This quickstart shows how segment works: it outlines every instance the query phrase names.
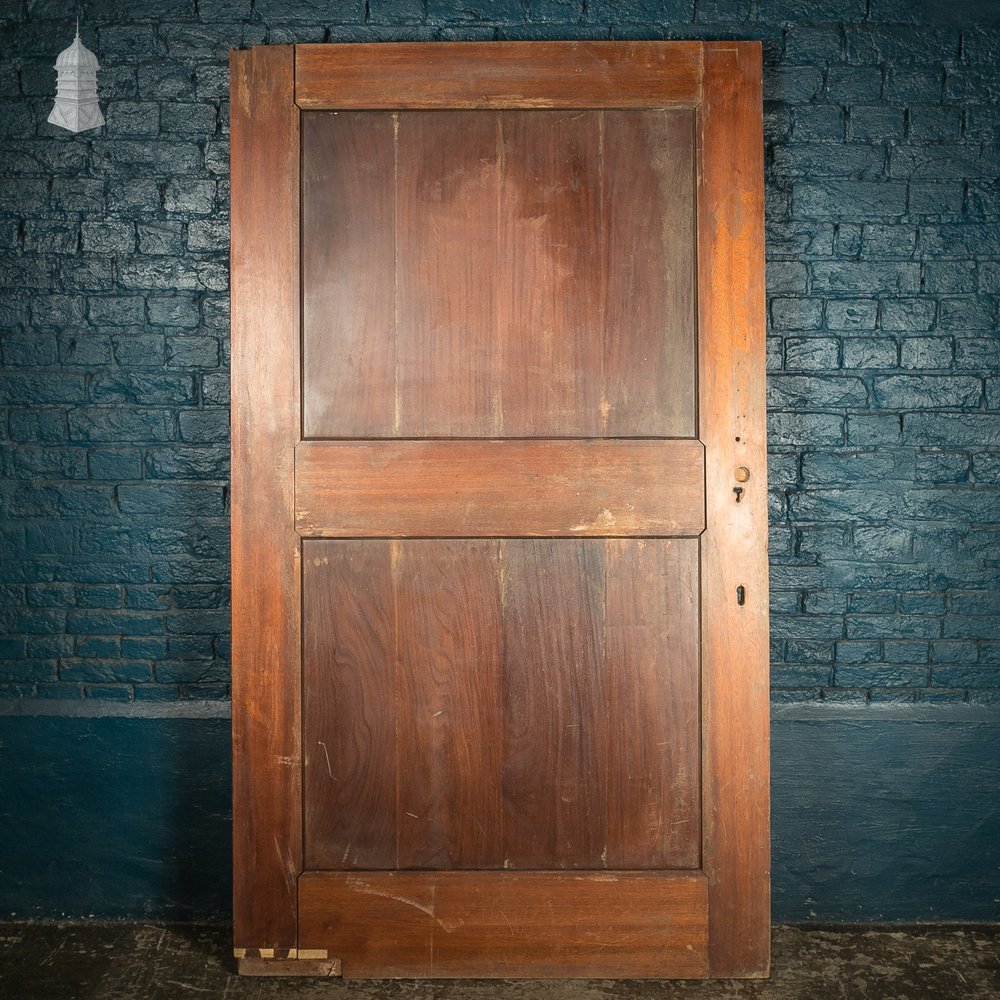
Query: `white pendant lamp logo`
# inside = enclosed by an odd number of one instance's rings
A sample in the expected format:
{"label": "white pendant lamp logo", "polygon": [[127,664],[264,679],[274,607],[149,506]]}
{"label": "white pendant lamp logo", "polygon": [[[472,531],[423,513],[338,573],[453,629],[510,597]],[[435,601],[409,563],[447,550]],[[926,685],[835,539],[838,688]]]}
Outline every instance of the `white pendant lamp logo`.
{"label": "white pendant lamp logo", "polygon": [[80,38],[78,20],[76,37],[73,43],[59,54],[55,66],[57,74],[57,95],[48,122],[76,133],[104,125],[105,120],[99,108],[96,78],[99,64],[94,53],[84,46]]}

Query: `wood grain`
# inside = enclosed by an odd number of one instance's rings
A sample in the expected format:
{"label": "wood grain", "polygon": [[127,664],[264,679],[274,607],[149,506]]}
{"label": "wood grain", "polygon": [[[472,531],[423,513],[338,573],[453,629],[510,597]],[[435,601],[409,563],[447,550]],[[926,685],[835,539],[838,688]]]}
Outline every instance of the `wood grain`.
{"label": "wood grain", "polygon": [[[702,637],[704,745],[704,869],[709,878],[711,975],[719,977],[767,975],[769,963],[769,762],[768,609],[764,336],[763,166],[760,44],[727,42],[706,45],[705,101],[699,112],[699,245],[700,401],[699,431],[706,448],[708,526],[702,540]],[[742,465],[751,471],[739,504],[734,502],[735,470]],[[736,587],[745,587],[745,604],[737,604]]]}
{"label": "wood grain", "polygon": [[608,868],[682,869],[699,867],[701,851],[700,786],[699,562],[697,540],[606,540],[605,551],[604,681],[599,734],[605,741],[607,844],[605,862]]}
{"label": "wood grain", "polygon": [[601,756],[604,719],[603,649],[604,599],[603,544],[600,540],[557,540],[507,539],[502,549],[504,618],[503,734],[504,868],[603,868],[606,841],[606,792]]}
{"label": "wood grain", "polygon": [[497,867],[500,863],[500,587],[498,542],[491,541],[372,540],[309,540],[304,545],[305,834],[307,867],[333,869],[448,868]]}
{"label": "wood grain", "polygon": [[[764,432],[761,86],[759,43],[532,43],[277,47],[233,55],[233,522],[235,942],[248,956],[328,949],[350,975],[762,976],[768,969],[767,579]],[[303,639],[321,717],[304,723],[310,740],[344,720],[345,762],[369,789],[348,826],[385,798],[428,822],[403,841],[371,824],[398,864],[475,864],[501,846],[501,863],[568,868],[697,864],[698,778],[692,746],[701,731],[702,873],[537,871],[303,871],[300,706]],[[346,865],[352,858],[322,779],[319,736],[306,761],[309,842],[328,845],[310,861]],[[328,119],[306,168],[312,289],[299,286],[299,112],[301,107],[354,110]],[[304,385],[300,388],[299,293],[310,316]],[[313,435],[404,439],[299,441],[304,393]],[[445,249],[420,240],[425,218],[448,230]],[[300,533],[317,554],[302,595]],[[477,282],[464,266],[495,257],[496,275]],[[701,720],[691,687],[701,641]],[[750,469],[739,505],[732,491],[736,467]],[[465,274],[427,299],[413,289]],[[321,563],[326,551],[353,554],[331,571]],[[692,178],[696,178],[696,242],[690,239]],[[700,578],[698,616],[683,602]],[[697,310],[692,306],[691,257],[697,254]],[[692,363],[691,322],[698,322],[697,373]],[[356,677],[321,688],[353,663]],[[434,721],[451,712],[457,724],[444,733]],[[418,388],[407,404],[398,373]],[[691,166],[691,109],[698,170]],[[491,109],[473,119],[455,109]],[[457,220],[470,213],[466,242]],[[502,822],[490,816],[502,793]]]}
{"label": "wood grain", "polygon": [[305,834],[307,867],[331,869],[426,868],[695,868],[699,858],[697,540],[309,540],[304,547]]}
{"label": "wood grain", "polygon": [[238,962],[239,975],[255,977],[301,977],[324,978],[342,976],[339,960],[281,959],[241,958]]}
{"label": "wood grain", "polygon": [[397,717],[395,589],[392,546],[388,541],[305,541],[303,549],[303,669],[305,856],[307,868],[394,868],[397,863]]}
{"label": "wood grain", "polygon": [[304,407],[304,437],[375,437],[392,435],[396,426],[395,268],[394,255],[396,216],[394,125],[392,116],[349,112],[334,114],[313,113],[302,116],[302,275]]}
{"label": "wood grain", "polygon": [[650,535],[693,536],[702,531],[704,498],[701,444],[690,440],[611,441],[603,440],[455,440],[451,441],[303,442],[296,451],[297,530],[308,537],[501,536],[509,535],[622,536]]}
{"label": "wood grain", "polygon": [[311,438],[549,436],[694,437],[694,304],[692,114],[682,111],[310,113],[304,116],[303,194],[305,436]]}
{"label": "wood grain", "polygon": [[501,221],[496,276],[500,312],[496,328],[504,361],[500,376],[504,434],[513,437],[552,436],[589,437],[601,434],[604,261],[600,211],[601,113],[507,112],[501,116],[504,169],[499,216]]}
{"label": "wood grain", "polygon": [[694,107],[701,99],[701,44],[696,42],[492,42],[402,43],[378,44],[300,45],[296,47],[296,101],[303,109],[511,108]]}
{"label": "wood grain", "polygon": [[293,102],[293,49],[276,46],[231,54],[232,201],[231,281],[232,297],[232,620],[234,936],[238,948],[290,948],[296,945],[296,879],[302,868],[300,683],[300,543],[293,527],[293,448],[299,436],[299,113]]}
{"label": "wood grain", "polygon": [[693,114],[686,112],[623,111],[602,113],[602,235],[606,290],[603,305],[603,339],[598,348],[603,354],[602,434],[612,437],[634,435],[696,437],[696,362],[694,180],[695,171]]}
{"label": "wood grain", "polygon": [[398,868],[498,868],[502,862],[500,780],[501,678],[502,656],[499,545],[496,541],[467,539],[393,542],[396,553],[398,752],[401,779],[398,790]]}
{"label": "wood grain", "polygon": [[480,437],[500,432],[501,414],[498,390],[497,244],[500,156],[495,113],[438,112],[398,114],[399,221],[396,240],[397,324],[399,375],[399,417],[397,437],[441,436]]}
{"label": "wood grain", "polygon": [[540,873],[536,872],[342,873],[305,873],[300,881],[302,941],[305,947],[322,947],[341,960],[343,977],[612,978],[694,978],[706,975],[706,883],[702,873]]}

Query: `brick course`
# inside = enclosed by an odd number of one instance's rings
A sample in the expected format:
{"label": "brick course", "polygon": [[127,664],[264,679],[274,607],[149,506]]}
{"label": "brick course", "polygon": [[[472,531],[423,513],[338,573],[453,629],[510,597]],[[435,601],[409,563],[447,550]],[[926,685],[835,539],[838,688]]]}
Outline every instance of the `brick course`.
{"label": "brick course", "polygon": [[227,54],[230,47],[291,42],[527,38],[758,38],[764,43],[773,688],[775,701],[1000,701],[1000,340],[997,329],[1000,288],[1000,111],[1000,33],[932,5],[883,0],[587,0],[350,0],[187,0],[178,4],[137,0],[127,5],[85,5],[81,34],[105,65],[98,82],[107,107],[107,128],[73,137],[45,123],[55,82],[51,64],[74,24],[56,4],[6,4],[0,14],[0,361],[0,697],[135,699],[226,698],[228,676],[228,159]]}

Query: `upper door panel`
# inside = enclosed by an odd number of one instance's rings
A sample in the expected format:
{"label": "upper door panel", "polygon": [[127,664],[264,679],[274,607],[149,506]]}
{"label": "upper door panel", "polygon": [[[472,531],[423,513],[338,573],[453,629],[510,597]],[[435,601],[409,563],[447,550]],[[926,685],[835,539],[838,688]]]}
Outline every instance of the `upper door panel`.
{"label": "upper door panel", "polygon": [[304,434],[306,438],[520,437],[694,437],[696,432],[694,273],[694,115],[689,110],[304,112],[302,175]]}

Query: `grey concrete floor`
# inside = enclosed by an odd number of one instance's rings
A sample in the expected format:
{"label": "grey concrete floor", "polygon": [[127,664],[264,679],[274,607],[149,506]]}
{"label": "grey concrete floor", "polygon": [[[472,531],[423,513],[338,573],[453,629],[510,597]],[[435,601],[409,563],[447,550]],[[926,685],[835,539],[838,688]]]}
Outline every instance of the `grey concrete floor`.
{"label": "grey concrete floor", "polygon": [[1000,926],[877,928],[846,927],[824,929],[777,926],[773,932],[773,973],[769,981],[664,982],[566,981],[389,981],[347,982],[336,980],[238,978],[230,957],[230,928],[218,925],[95,924],[0,924],[0,997],[9,1000],[173,1000],[180,998],[349,1000],[490,1000],[501,997],[513,1000],[624,1000],[738,998],[765,1000],[995,1000],[1000,997]]}

